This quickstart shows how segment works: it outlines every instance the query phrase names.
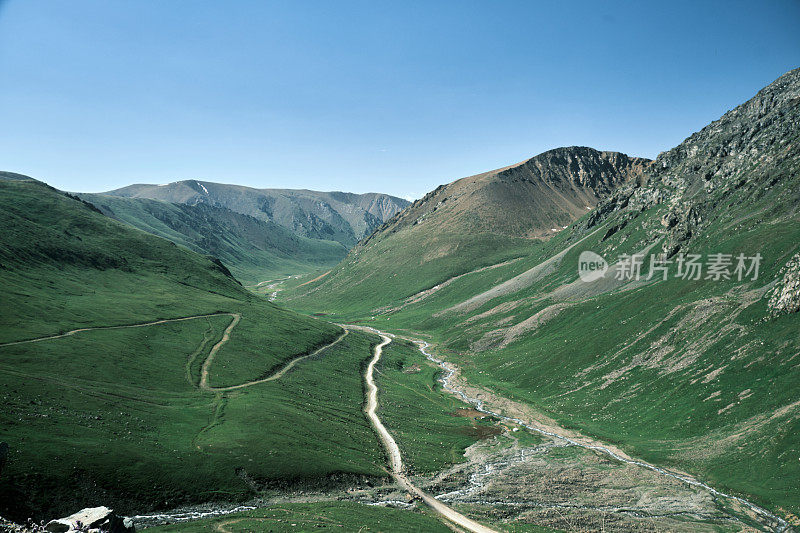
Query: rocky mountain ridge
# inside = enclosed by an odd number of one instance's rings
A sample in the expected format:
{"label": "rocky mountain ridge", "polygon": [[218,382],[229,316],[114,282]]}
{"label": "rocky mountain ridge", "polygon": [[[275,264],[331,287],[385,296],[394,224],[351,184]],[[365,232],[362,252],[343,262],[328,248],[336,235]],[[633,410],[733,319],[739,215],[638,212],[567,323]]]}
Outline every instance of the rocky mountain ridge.
{"label": "rocky mountain ridge", "polygon": [[[642,181],[628,183],[599,204],[585,226],[591,228],[617,211],[630,212],[642,211],[660,205],[668,207],[660,223],[667,235],[662,249],[669,256],[676,255],[708,222],[736,205],[733,196],[744,193],[752,202],[765,195],[773,186],[800,173],[800,68],[785,74],[757,93],[754,97],[692,135],[675,148],[659,154]],[[800,189],[783,192],[782,199],[789,208],[787,215],[795,214],[800,204]]]}
{"label": "rocky mountain ridge", "polygon": [[[600,151],[591,148],[574,146],[552,149],[518,164],[460,179],[438,187],[389,220],[363,243],[415,225],[427,224],[460,230],[500,234],[513,237],[548,237],[581,216],[622,184],[639,180],[645,169],[649,167],[650,160],[616,152]],[[468,221],[468,227],[457,227],[453,220]]]}

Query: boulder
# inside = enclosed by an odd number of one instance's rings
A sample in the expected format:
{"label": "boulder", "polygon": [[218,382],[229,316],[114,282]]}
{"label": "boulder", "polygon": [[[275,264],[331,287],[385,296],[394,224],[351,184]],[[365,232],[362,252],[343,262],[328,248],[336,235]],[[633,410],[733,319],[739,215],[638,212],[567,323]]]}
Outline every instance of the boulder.
{"label": "boulder", "polygon": [[783,279],[779,281],[771,292],[768,304],[772,315],[776,316],[782,314],[794,313],[800,311],[800,253],[794,255],[782,269]]}
{"label": "boulder", "polygon": [[125,518],[115,515],[113,510],[106,507],[86,508],[68,517],[52,520],[45,526],[45,530],[49,532],[92,531],[97,531],[107,533],[131,533],[135,531],[135,527],[130,519]]}

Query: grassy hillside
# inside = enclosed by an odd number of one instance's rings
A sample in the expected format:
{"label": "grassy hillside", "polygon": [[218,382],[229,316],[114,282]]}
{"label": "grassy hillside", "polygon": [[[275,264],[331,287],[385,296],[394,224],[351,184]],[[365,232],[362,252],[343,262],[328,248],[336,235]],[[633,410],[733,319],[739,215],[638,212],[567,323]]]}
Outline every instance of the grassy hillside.
{"label": "grassy hillside", "polygon": [[193,205],[202,203],[222,207],[266,221],[274,222],[301,236],[335,241],[343,244],[349,248],[408,204],[406,200],[379,193],[356,194],[339,192],[323,192],[304,190],[264,189],[194,180],[187,180],[163,185],[136,184],[106,193],[115,196],[145,198]]}
{"label": "grassy hillside", "polygon": [[397,339],[384,349],[384,354],[377,367],[376,382],[380,390],[379,416],[400,446],[404,462],[411,473],[433,472],[464,460],[464,450],[478,440],[496,435],[501,431],[493,420],[471,418],[465,409],[465,404],[444,391],[436,380],[440,369],[421,355],[416,345],[409,342]]}
{"label": "grassy hillside", "polygon": [[[0,473],[0,514],[20,521],[65,515],[86,506],[107,505],[126,515],[195,502],[239,501],[273,489],[334,489],[361,484],[365,478],[386,477],[384,454],[363,413],[362,371],[378,336],[353,331],[342,338],[340,327],[284,310],[247,291],[217,262],[103,215],[92,205],[33,180],[0,180],[0,216],[7,230],[1,242],[0,259],[4,304],[0,322],[0,391],[5,408],[0,413],[0,441],[9,444],[8,460]],[[464,449],[483,435],[470,420],[452,416],[458,404],[435,386],[435,371],[411,345],[397,341],[388,350],[379,370],[381,412],[404,448],[413,471],[428,471],[460,460]],[[346,519],[382,521],[395,511],[344,508],[324,511]],[[275,381],[253,384],[292,360],[322,348]],[[430,530],[429,520],[410,512],[397,523]]]}
{"label": "grassy hillside", "polygon": [[[337,318],[359,319],[383,329],[414,332],[436,342],[438,352],[458,363],[468,381],[535,408],[542,416],[619,446],[639,458],[689,472],[719,488],[751,499],[781,513],[798,513],[800,397],[797,392],[800,316],[797,312],[797,272],[791,260],[800,252],[800,139],[795,126],[800,116],[800,71],[794,71],[657,159],[641,181],[623,186],[586,215],[548,241],[524,247],[515,243],[461,255],[459,276],[445,279],[420,265],[407,274],[393,271],[375,286],[375,299],[353,298],[369,265],[356,255],[332,277],[293,290],[285,300],[303,310],[320,309]],[[618,280],[615,276],[620,254],[663,252],[669,255],[669,279]],[[699,254],[703,263],[719,253],[732,255],[731,279],[688,279],[676,278],[679,254]],[[381,241],[381,254],[367,256],[372,265],[425,263],[417,250],[425,248],[401,230]],[[586,250],[602,255],[611,266],[604,277],[590,283],[578,279],[578,258]],[[746,274],[740,282],[734,272],[737,254],[762,257],[757,278]],[[642,272],[647,277],[650,258],[645,256]],[[777,305],[777,293],[786,305]]]}
{"label": "grassy hillside", "polygon": [[158,236],[165,238],[199,253],[214,256],[221,260],[242,283],[250,285],[266,280],[332,267],[346,255],[346,248],[338,242],[315,239],[299,236],[282,226],[223,208],[200,203],[195,205],[175,204],[154,200],[93,194],[79,194],[81,198],[94,204],[106,215]]}
{"label": "grassy hillside", "polygon": [[[236,368],[235,376],[247,381],[298,355],[305,354],[337,338],[341,329],[279,308],[243,289],[220,264],[106,217],[87,205],[39,182],[0,180],[0,215],[5,228],[0,255],[4,306],[0,318],[0,344],[65,333],[78,328],[100,328],[42,341],[0,345],[0,387],[5,408],[0,413],[0,440],[9,444],[8,460],[0,476],[0,515],[20,519],[68,514],[79,508],[102,503],[126,512],[168,507],[185,502],[247,498],[264,486],[320,485],[360,475],[381,475],[382,453],[362,413],[361,362],[369,356],[372,338],[353,333],[318,359],[305,362],[310,371],[288,373],[281,381],[221,394],[198,389],[199,367],[231,323],[231,316],[214,314],[222,311],[242,315],[210,369],[211,382]],[[113,327],[210,314],[216,315],[129,328]]]}

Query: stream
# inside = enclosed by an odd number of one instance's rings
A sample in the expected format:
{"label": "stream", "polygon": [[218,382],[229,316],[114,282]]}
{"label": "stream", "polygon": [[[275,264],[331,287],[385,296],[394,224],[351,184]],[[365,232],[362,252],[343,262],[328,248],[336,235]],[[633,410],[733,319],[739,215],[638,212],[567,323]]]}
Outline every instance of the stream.
{"label": "stream", "polygon": [[[699,481],[645,462],[626,458],[603,446],[586,444],[565,436],[529,425],[519,418],[510,417],[491,410],[485,407],[483,400],[471,397],[451,384],[451,380],[457,370],[453,365],[437,358],[428,351],[430,344],[420,340],[413,340],[418,346],[420,351],[426,358],[440,367],[444,373],[439,379],[444,389],[471,405],[478,411],[505,421],[512,422],[530,431],[558,439],[568,444],[591,450],[605,454],[618,461],[648,469],[690,485],[704,489],[715,496],[735,501],[746,507],[762,519],[762,525],[777,533],[781,533],[789,530],[790,526],[785,520],[743,498],[727,494]],[[440,495],[436,498],[446,497],[448,495]]]}

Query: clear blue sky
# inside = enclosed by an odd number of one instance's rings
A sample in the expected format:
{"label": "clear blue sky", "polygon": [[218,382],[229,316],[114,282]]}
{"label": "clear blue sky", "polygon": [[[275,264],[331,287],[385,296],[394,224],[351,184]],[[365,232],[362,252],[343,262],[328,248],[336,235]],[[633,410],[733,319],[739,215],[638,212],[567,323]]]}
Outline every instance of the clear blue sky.
{"label": "clear blue sky", "polygon": [[257,186],[383,192],[416,198],[441,183],[519,161],[556,146],[585,145],[653,157],[745,100],[784,72],[800,65],[800,1],[641,2],[427,1],[194,2],[174,0],[0,0],[0,168],[29,174],[68,191],[102,191],[136,182],[161,183],[183,179],[201,179]]}

